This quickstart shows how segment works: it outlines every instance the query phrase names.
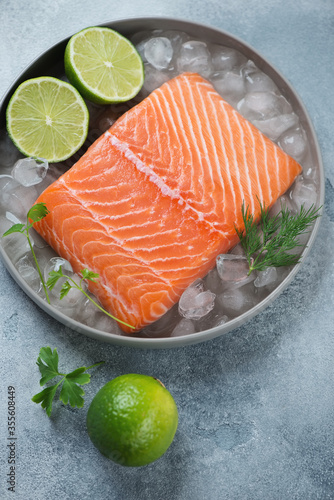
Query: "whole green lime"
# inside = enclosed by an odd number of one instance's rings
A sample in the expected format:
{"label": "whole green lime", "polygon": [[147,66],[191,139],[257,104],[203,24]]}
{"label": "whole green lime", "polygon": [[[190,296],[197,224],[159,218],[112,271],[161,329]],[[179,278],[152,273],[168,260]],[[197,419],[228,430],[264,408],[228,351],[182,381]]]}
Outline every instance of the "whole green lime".
{"label": "whole green lime", "polygon": [[87,414],[87,429],[91,440],[101,453],[116,463],[126,466],[144,466],[154,461],[163,455],[172,443],[178,424],[178,411],[173,397],[160,381],[150,376],[138,374],[126,374],[113,379],[100,389],[92,401]]}

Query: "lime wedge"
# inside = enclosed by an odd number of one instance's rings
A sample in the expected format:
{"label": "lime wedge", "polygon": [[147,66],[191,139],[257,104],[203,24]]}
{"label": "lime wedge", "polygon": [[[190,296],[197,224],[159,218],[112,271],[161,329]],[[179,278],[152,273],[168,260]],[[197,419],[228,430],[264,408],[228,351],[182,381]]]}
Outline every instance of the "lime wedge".
{"label": "lime wedge", "polygon": [[23,154],[27,156],[44,158],[50,162],[57,162],[65,160],[75,153],[82,145],[87,137],[89,120],[89,113],[82,97],[72,85],[52,77],[40,77],[25,81],[17,88],[10,100],[6,111],[7,129],[9,135],[16,146]]}
{"label": "lime wedge", "polygon": [[130,41],[114,30],[104,27],[90,27],[79,32],[71,37],[66,47],[64,60],[66,74],[69,80],[78,90],[82,96],[93,102],[100,104],[107,104],[127,101],[134,97],[140,90],[144,81],[144,69],[143,62],[139,54]]}

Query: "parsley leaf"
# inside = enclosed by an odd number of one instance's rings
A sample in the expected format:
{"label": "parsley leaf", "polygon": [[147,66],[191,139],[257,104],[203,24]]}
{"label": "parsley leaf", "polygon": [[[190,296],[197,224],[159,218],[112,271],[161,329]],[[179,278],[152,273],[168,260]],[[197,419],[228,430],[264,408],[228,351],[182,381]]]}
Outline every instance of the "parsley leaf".
{"label": "parsley leaf", "polygon": [[4,237],[14,233],[21,233],[25,235],[27,239],[40,279],[44,290],[47,301],[50,305],[50,300],[48,294],[47,288],[45,283],[44,278],[39,265],[30,237],[29,233],[29,229],[32,228],[34,223],[39,221],[45,217],[49,212],[46,207],[45,203],[37,203],[30,208],[27,214],[27,221],[26,225],[19,223],[15,224],[2,235]]}
{"label": "parsley leaf", "polygon": [[96,278],[99,278],[99,274],[88,270],[87,268],[83,268],[81,272],[83,279],[88,279],[89,281],[96,282]]}
{"label": "parsley leaf", "polygon": [[52,409],[52,403],[56,393],[59,383],[54,385],[53,385],[46,388],[42,391],[34,396],[33,395],[32,401],[38,404],[41,403],[42,408],[46,410],[47,415],[50,417]]}
{"label": "parsley leaf", "polygon": [[50,417],[52,410],[52,404],[59,386],[61,387],[59,398],[64,404],[69,404],[73,407],[83,408],[84,401],[83,396],[85,394],[81,386],[90,382],[90,374],[84,373],[89,369],[104,363],[104,360],[88,367],[81,367],[67,374],[60,373],[58,367],[58,355],[56,347],[52,352],[51,347],[41,347],[37,363],[42,377],[40,380],[40,385],[43,385],[56,377],[62,377],[57,383],[46,388],[32,397],[32,401],[38,404],[41,403],[42,408],[46,410],[47,415]]}
{"label": "parsley leaf", "polygon": [[62,286],[61,289],[60,296],[60,300],[64,298],[67,295],[71,288],[73,288],[67,280]]}
{"label": "parsley leaf", "polygon": [[62,285],[60,293],[60,299],[63,299],[69,292],[72,288],[76,289],[80,291],[101,311],[113,319],[133,329],[134,327],[119,319],[112,315],[104,309],[88,294],[82,286],[83,281],[86,280],[96,283],[96,279],[99,278],[99,274],[91,271],[86,268],[80,270],[82,277],[79,284],[69,276],[62,272],[62,268],[61,265],[57,271],[51,271],[49,274],[49,278],[46,283],[47,287],[51,290],[56,284],[60,278],[66,278],[66,281]]}
{"label": "parsley leaf", "polygon": [[40,381],[41,386],[52,379],[59,374],[58,369],[58,354],[55,348],[53,352],[49,346],[41,348],[39,357],[37,359],[37,364],[41,373],[42,377]]}
{"label": "parsley leaf", "polygon": [[28,212],[27,217],[27,219],[32,221],[32,224],[39,221],[45,217],[48,213],[50,213],[48,209],[47,208],[45,203],[40,203],[33,205]]}
{"label": "parsley leaf", "polygon": [[23,225],[25,224],[18,223],[16,224],[15,224],[9,229],[4,233],[3,232],[3,237],[4,237],[11,234],[18,232],[22,233],[25,226]]}
{"label": "parsley leaf", "polygon": [[62,272],[61,266],[60,265],[60,269],[56,271],[54,270],[49,272],[49,277],[46,284],[49,289],[52,290],[60,278],[64,276]]}

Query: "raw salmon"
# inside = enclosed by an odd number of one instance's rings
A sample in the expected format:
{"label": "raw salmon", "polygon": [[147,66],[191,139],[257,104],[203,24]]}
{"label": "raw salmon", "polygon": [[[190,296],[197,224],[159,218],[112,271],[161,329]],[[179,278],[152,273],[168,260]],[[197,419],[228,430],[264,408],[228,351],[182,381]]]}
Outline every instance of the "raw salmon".
{"label": "raw salmon", "polygon": [[259,201],[268,208],[287,190],[301,170],[300,165],[266,137],[229,105],[214,89],[210,83],[197,74],[185,73],[166,83],[125,114],[93,144],[75,165],[42,193],[36,202],[44,202],[51,213],[35,226],[38,231],[59,255],[70,261],[75,273],[86,268],[101,275],[96,284],[90,283],[90,289],[99,299],[105,308],[120,319],[134,326],[137,331],[158,319],[177,302],[184,289],[197,278],[205,276],[215,264],[216,256],[231,249],[238,242],[235,227],[242,228],[241,205],[248,205],[255,217],[259,216]]}

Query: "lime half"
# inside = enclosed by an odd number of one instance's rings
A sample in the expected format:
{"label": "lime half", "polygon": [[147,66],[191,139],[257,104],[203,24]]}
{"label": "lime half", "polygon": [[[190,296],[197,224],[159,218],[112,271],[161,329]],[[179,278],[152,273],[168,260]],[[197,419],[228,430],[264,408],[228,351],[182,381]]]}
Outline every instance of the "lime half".
{"label": "lime half", "polygon": [[41,77],[25,81],[17,88],[10,100],[6,112],[7,130],[13,142],[22,153],[27,156],[44,158],[50,162],[57,162],[65,160],[75,153],[82,145],[87,137],[89,121],[89,113],[82,97],[72,85],[52,77]]}
{"label": "lime half", "polygon": [[66,73],[69,80],[85,98],[99,104],[105,104],[128,101],[140,91],[144,81],[144,67],[141,57],[130,41],[114,30],[104,27],[90,27],[79,32],[71,37],[66,47],[64,60]]}

